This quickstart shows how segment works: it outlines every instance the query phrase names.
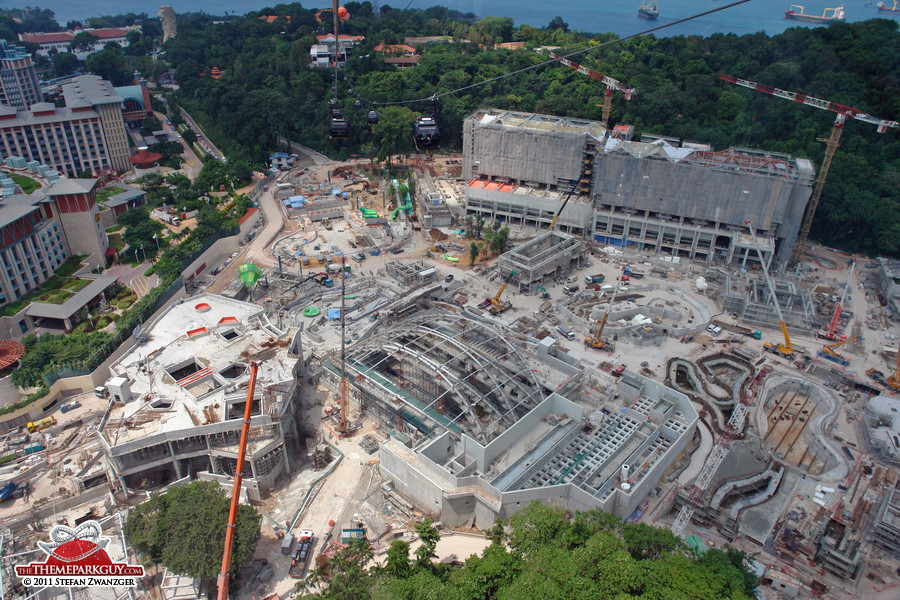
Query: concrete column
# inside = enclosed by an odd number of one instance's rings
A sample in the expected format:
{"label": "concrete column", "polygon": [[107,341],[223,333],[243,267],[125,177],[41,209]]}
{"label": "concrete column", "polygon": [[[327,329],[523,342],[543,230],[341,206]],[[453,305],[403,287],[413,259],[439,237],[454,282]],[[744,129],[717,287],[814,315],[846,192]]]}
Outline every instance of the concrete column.
{"label": "concrete column", "polygon": [[180,465],[175,452],[172,446],[171,441],[167,441],[167,446],[172,457],[173,463],[176,473],[176,478],[180,480],[183,476],[181,470]]}

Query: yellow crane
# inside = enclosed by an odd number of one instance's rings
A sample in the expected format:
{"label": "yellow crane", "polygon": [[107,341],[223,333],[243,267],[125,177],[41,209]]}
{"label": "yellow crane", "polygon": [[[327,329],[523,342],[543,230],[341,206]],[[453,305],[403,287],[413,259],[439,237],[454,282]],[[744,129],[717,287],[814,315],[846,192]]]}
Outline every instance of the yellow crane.
{"label": "yellow crane", "polygon": [[486,308],[490,314],[494,315],[499,314],[509,309],[512,306],[510,302],[501,300],[501,297],[511,279],[518,271],[512,270],[506,279],[503,284],[494,297],[488,298],[478,306],[479,308],[484,309]]}
{"label": "yellow crane", "polygon": [[900,390],[900,352],[898,352],[896,365],[893,374],[885,379],[885,384],[894,390]]}
{"label": "yellow crane", "polygon": [[[612,307],[623,279],[620,276],[616,281],[614,290],[603,316],[600,321],[597,330],[593,336],[588,336],[584,338],[584,343],[586,347],[592,347],[599,350],[605,350],[611,346],[610,341],[602,338],[602,333],[608,320],[609,313]],[[626,265],[623,269],[623,275],[627,268]]]}
{"label": "yellow crane", "polygon": [[759,247],[755,233],[750,222],[744,222],[749,230],[752,237],[769,290],[772,296],[773,301],[779,321],[784,340],[784,344],[774,344],[770,342],[764,342],[764,350],[781,356],[789,360],[793,359],[795,352],[790,340],[781,308],[777,298],[775,287],[769,274],[767,263]]}
{"label": "yellow crane", "polygon": [[862,338],[856,337],[849,339],[840,341],[830,344],[824,346],[817,352],[818,356],[825,358],[831,361],[845,366],[849,365],[849,361],[842,355],[835,351],[835,349],[847,343],[860,340]]}

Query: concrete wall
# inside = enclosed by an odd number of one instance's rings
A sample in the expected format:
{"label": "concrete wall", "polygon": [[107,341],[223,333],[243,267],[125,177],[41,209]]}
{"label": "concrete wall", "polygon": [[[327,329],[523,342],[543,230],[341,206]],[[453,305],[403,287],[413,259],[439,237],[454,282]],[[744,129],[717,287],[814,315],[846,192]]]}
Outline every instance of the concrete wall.
{"label": "concrete wall", "polygon": [[[563,200],[557,192],[548,197],[532,194],[521,194],[474,188],[465,186],[467,212],[471,213],[478,212],[490,218],[501,216],[506,224],[534,227],[536,223],[538,228],[545,229],[558,211]],[[570,227],[579,229],[590,228],[593,216],[593,208],[591,204],[573,201],[566,206],[555,227],[560,230],[565,231]]]}
{"label": "concrete wall", "polygon": [[108,244],[106,234],[98,218],[99,210],[95,203],[88,212],[62,213],[58,215],[61,224],[70,250],[72,255],[89,255],[85,262],[93,268],[104,265],[104,254]]}
{"label": "concrete wall", "polygon": [[463,177],[467,179],[473,176],[486,175],[495,175],[516,180],[555,185],[561,182],[568,186],[571,180],[576,180],[581,172],[582,158],[587,134],[505,126],[497,121],[486,124],[467,119],[463,124]]}
{"label": "concrete wall", "polygon": [[597,202],[604,205],[668,214],[743,227],[746,221],[751,221],[757,230],[774,234],[783,241],[777,259],[784,260],[784,254],[790,255],[807,202],[811,194],[811,181],[748,174],[721,170],[715,171],[706,166],[660,159],[642,159],[623,152],[615,151],[598,155],[593,190]]}

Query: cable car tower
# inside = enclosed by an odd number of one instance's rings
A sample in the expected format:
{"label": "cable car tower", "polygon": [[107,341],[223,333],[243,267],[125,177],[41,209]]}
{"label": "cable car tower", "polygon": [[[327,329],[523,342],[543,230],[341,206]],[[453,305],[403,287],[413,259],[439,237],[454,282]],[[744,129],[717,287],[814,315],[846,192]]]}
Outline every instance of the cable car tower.
{"label": "cable car tower", "polygon": [[883,133],[889,128],[898,128],[898,122],[885,120],[868,114],[858,109],[794,92],[786,91],[763,84],[741,79],[725,74],[720,74],[719,78],[724,81],[764,93],[832,112],[837,113],[830,137],[826,138],[818,138],[818,141],[826,143],[825,155],[805,214],[791,258],[791,265],[799,262],[810,231],[811,224],[818,205],[830,166],[837,149],[845,120],[849,117],[875,125],[878,133]]}
{"label": "cable car tower", "polygon": [[632,88],[626,88],[618,81],[579,64],[550,52],[549,57],[565,65],[586,75],[602,82],[606,87],[604,101],[602,105],[602,118],[601,122],[604,127],[608,127],[608,123],[611,110],[611,103],[614,90],[624,93],[626,100],[630,100],[632,96],[637,90]]}

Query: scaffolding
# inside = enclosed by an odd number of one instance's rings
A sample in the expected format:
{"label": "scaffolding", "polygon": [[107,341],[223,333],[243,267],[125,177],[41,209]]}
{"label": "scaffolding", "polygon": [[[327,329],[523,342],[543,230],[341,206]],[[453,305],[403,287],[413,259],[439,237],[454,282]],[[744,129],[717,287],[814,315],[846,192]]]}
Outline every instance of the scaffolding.
{"label": "scaffolding", "polygon": [[500,276],[504,279],[511,276],[510,284],[517,287],[521,292],[532,292],[539,285],[564,277],[569,273],[584,266],[588,249],[587,244],[570,235],[552,231],[543,234],[501,255],[498,265]]}
{"label": "scaffolding", "polygon": [[[428,438],[438,432],[465,433],[485,444],[514,423],[544,399],[544,392],[525,359],[501,330],[463,316],[434,310],[412,315],[402,322],[351,348],[348,354],[347,367],[352,376],[351,388],[358,407],[389,427],[405,434]],[[332,380],[336,375],[331,360],[324,360],[325,377]]]}

